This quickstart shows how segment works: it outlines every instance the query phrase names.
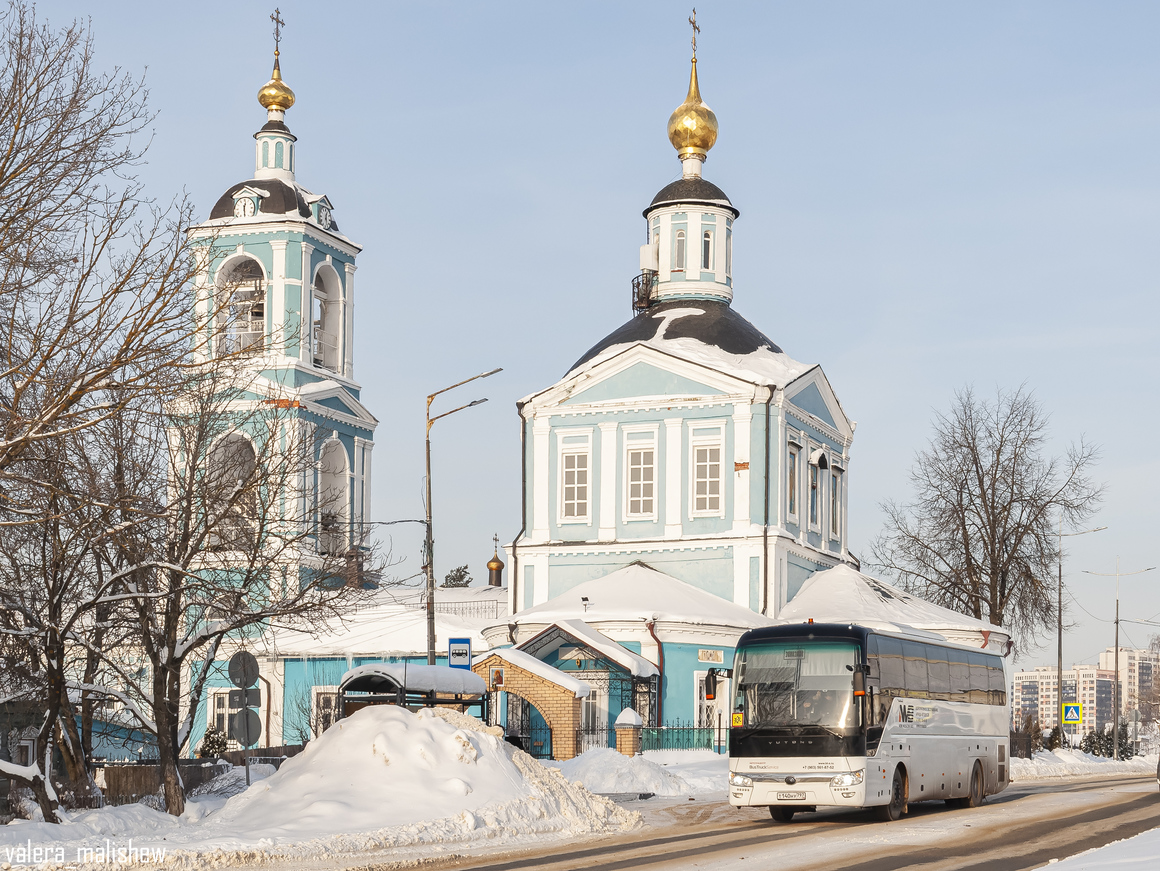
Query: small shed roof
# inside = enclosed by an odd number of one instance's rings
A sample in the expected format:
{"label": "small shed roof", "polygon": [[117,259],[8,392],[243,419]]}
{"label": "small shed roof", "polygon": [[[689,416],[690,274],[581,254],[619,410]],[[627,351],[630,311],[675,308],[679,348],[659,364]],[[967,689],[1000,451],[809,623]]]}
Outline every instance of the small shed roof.
{"label": "small shed roof", "polygon": [[400,688],[410,692],[435,693],[454,695],[481,695],[487,692],[486,684],[480,676],[466,669],[437,665],[420,665],[397,663],[371,663],[354,668],[344,674],[340,682],[340,692],[350,691],[361,692],[393,692]]}

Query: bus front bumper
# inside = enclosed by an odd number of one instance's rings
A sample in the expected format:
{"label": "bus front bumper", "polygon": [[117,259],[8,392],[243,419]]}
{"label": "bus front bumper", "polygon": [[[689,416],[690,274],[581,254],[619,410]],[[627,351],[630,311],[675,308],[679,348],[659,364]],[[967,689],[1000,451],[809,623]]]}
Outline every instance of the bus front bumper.
{"label": "bus front bumper", "polygon": [[766,806],[814,806],[861,807],[865,805],[866,791],[863,771],[817,774],[788,775],[759,772],[730,772],[729,800],[731,805],[741,807]]}

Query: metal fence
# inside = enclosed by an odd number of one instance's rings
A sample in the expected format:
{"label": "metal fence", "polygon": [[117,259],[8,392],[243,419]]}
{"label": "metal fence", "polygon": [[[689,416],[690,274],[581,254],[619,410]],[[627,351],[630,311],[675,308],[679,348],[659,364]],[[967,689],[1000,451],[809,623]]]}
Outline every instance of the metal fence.
{"label": "metal fence", "polygon": [[641,751],[656,750],[709,750],[719,754],[728,753],[728,729],[722,726],[696,726],[690,723],[678,723],[655,727],[643,727],[642,733]]}

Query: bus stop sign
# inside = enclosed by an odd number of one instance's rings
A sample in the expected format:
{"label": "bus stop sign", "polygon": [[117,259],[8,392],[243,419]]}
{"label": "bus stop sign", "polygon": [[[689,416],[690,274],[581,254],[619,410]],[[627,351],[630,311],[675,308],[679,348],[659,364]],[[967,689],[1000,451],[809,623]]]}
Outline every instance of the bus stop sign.
{"label": "bus stop sign", "polygon": [[1082,724],[1082,703],[1064,703],[1062,706],[1062,723],[1065,725],[1078,725]]}
{"label": "bus stop sign", "polygon": [[471,666],[471,638],[449,638],[448,664],[450,667],[470,670]]}

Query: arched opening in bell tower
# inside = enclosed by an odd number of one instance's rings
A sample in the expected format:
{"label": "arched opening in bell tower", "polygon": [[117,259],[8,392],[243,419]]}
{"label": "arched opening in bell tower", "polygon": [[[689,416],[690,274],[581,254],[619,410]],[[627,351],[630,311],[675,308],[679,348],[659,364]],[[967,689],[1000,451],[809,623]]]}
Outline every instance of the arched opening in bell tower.
{"label": "arched opening in bell tower", "polygon": [[318,545],[320,553],[339,554],[346,552],[350,545],[349,463],[346,450],[338,439],[331,438],[324,443],[319,457],[318,500]]}
{"label": "arched opening in bell tower", "polygon": [[217,356],[224,356],[245,351],[260,351],[264,346],[266,325],[265,306],[265,278],[261,265],[252,257],[242,257],[224,266],[220,273],[216,320],[218,325],[215,350]]}
{"label": "arched opening in bell tower", "polygon": [[317,272],[314,280],[312,296],[313,300],[312,307],[313,365],[335,372],[339,372],[339,356],[341,344],[341,318],[342,314],[341,289],[336,271],[326,263]]}

